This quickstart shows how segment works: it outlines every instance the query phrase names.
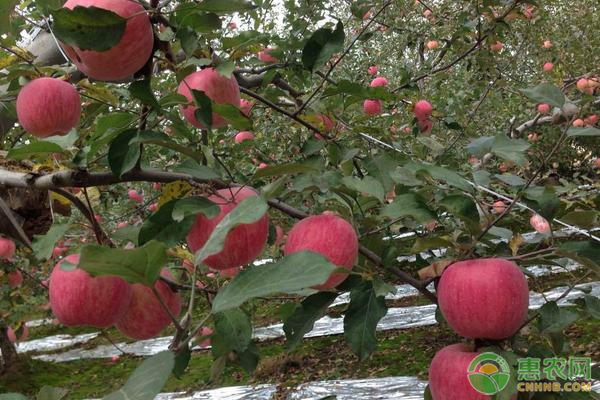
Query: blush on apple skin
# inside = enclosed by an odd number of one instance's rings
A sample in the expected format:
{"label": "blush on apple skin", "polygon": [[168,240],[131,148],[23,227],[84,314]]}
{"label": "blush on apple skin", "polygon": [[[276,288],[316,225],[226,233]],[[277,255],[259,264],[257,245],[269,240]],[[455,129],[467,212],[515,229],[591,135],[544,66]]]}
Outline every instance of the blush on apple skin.
{"label": "blush on apple skin", "polygon": [[498,340],[507,338],[515,334],[527,318],[529,299],[528,285],[524,274],[515,263],[499,258],[487,258],[462,261],[450,265],[444,272],[439,282],[437,290],[439,306],[446,320],[452,329],[460,335],[467,338],[490,339]]}

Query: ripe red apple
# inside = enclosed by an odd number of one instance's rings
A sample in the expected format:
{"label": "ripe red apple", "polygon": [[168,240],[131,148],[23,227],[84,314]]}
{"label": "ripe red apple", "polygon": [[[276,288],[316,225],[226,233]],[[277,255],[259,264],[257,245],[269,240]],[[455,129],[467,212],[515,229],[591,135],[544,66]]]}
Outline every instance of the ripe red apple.
{"label": "ripe red apple", "polygon": [[524,274],[515,263],[499,258],[487,258],[462,261],[450,265],[443,273],[437,288],[439,306],[446,320],[453,330],[462,336],[469,338],[492,339],[504,339],[515,334],[527,317],[529,298],[528,285]]}
{"label": "ripe red apple", "polygon": [[79,261],[79,254],[72,254],[63,259],[54,268],[51,274],[49,288],[50,305],[54,314],[62,324],[69,326],[89,325],[99,328],[105,328],[114,324],[125,314],[131,300],[132,292],[131,287],[124,279],[114,276],[106,276],[92,277],[86,272],[78,268],[68,271],[62,269],[61,265],[66,261],[71,264],[77,265]]}
{"label": "ripe red apple", "polygon": [[374,78],[370,84],[370,87],[382,87],[387,86],[389,82],[388,81],[385,77],[380,77],[382,76]]}
{"label": "ripe red apple", "polygon": [[423,16],[426,18],[430,18],[432,15],[432,11],[429,9],[425,9],[423,12]]}
{"label": "ripe red apple", "polygon": [[495,213],[500,214],[504,212],[506,208],[504,201],[500,200],[499,200],[493,203],[493,209]]}
{"label": "ripe red apple", "polygon": [[[152,338],[156,336],[171,323],[171,319],[158,300],[150,287],[142,284],[133,284],[131,301],[126,311],[116,323],[115,326],[119,332],[132,339],[141,340]],[[173,316],[178,317],[181,311],[181,305],[182,301],[179,293],[172,290],[165,282],[158,280],[154,286],[161,298],[167,306]],[[170,280],[174,280],[172,275],[168,269],[163,269],[161,275]]]}
{"label": "ripe red apple", "polygon": [[419,100],[414,106],[414,113],[418,121],[419,120],[424,120],[428,119],[431,115],[433,110],[431,103],[430,103],[426,100]]}
{"label": "ripe red apple", "polygon": [[594,114],[591,114],[584,119],[584,122],[589,125],[593,125],[597,123],[598,121],[598,115]]}
{"label": "ripe red apple", "polygon": [[549,223],[545,218],[538,214],[534,214],[530,219],[530,223],[533,228],[539,233],[546,234],[550,233],[551,229]]}
{"label": "ripe red apple", "polygon": [[[351,270],[358,257],[358,238],[352,225],[342,218],[332,213],[323,213],[325,214],[311,216],[296,223],[289,232],[284,249],[284,254],[287,255],[306,250],[321,254],[336,266]],[[317,290],[328,290],[338,285],[347,278],[347,274],[334,272],[325,283],[312,287]]]}
{"label": "ripe red apple", "polygon": [[25,85],[19,93],[16,104],[17,114],[19,122],[27,132],[37,137],[43,138],[54,135],[65,135],[79,123],[81,112],[81,100],[79,94],[73,85],[64,81],[53,78],[38,78]]}
{"label": "ripe red apple", "polygon": [[228,26],[229,29],[233,30],[237,29],[237,25],[235,21],[234,23],[233,21],[229,23]]}
{"label": "ripe red apple", "polygon": [[594,162],[596,167],[596,168],[600,168],[600,157],[597,157]]}
{"label": "ripe red apple", "polygon": [[158,203],[153,203],[148,206],[148,210],[153,213],[157,211],[158,209]]}
{"label": "ripe red apple", "polygon": [[329,116],[328,116],[324,114],[319,114],[318,113],[317,118],[321,123],[324,132],[330,132],[334,127],[334,123]]}
{"label": "ripe red apple", "polygon": [[236,135],[234,140],[235,140],[236,143],[242,143],[243,141],[250,140],[250,141],[254,139],[254,135],[252,132],[248,131],[241,131]]}
{"label": "ripe red apple", "polygon": [[538,105],[537,109],[540,114],[546,114],[550,112],[550,105],[546,103],[542,103]]}
{"label": "ripe red apple", "polygon": [[162,186],[161,183],[157,182],[156,182],[152,184],[152,188],[155,190],[160,191]]}
{"label": "ripe red apple", "polygon": [[375,65],[371,66],[370,66],[367,71],[369,75],[376,75],[378,71],[378,67]]}
{"label": "ripe red apple", "polygon": [[472,386],[468,378],[468,369],[471,363],[479,354],[471,345],[461,343],[447,346],[436,353],[429,367],[429,386],[433,400],[489,400],[489,396],[483,394],[475,390]]}
{"label": "ripe red apple", "polygon": [[546,49],[550,49],[553,45],[553,43],[549,40],[545,40],[543,43],[543,47]]}
{"label": "ripe red apple", "polygon": [[0,236],[0,260],[4,260],[11,261],[13,257],[16,250],[15,242],[10,239]]}
{"label": "ripe red apple", "polygon": [[122,221],[124,222],[119,222],[117,225],[117,229],[122,229],[128,226],[130,224],[126,221]]}
{"label": "ripe red apple", "polygon": [[142,5],[138,1],[122,0],[68,0],[63,6],[71,10],[77,6],[102,8],[113,12],[127,19],[126,29],[119,43],[107,51],[100,52],[80,49],[63,44],[64,51],[78,69],[88,76],[98,80],[112,81],[121,80],[131,76],[145,65],[152,53],[154,42],[152,27],[148,16]]}
{"label": "ripe red apple", "polygon": [[428,134],[432,131],[433,127],[433,123],[430,119],[427,119],[423,120],[418,120],[417,122],[420,132],[424,134]]}
{"label": "ripe red apple", "polygon": [[493,52],[500,52],[503,48],[503,43],[499,41],[496,41],[496,42],[490,45],[490,50]]}
{"label": "ripe red apple", "polygon": [[549,62],[546,62],[543,66],[543,70],[545,73],[549,73],[552,72],[554,66],[553,63]]}
{"label": "ripe red apple", "polygon": [[371,116],[375,116],[381,114],[382,110],[382,105],[380,100],[376,99],[368,99],[364,101],[363,105],[363,109],[366,114]]}
{"label": "ripe red apple", "polygon": [[223,278],[232,278],[236,276],[241,270],[241,267],[236,267],[234,268],[221,270],[220,272],[220,276]]}
{"label": "ripe red apple", "polygon": [[575,127],[582,127],[586,124],[585,123],[583,119],[577,119],[573,121],[572,126]]}
{"label": "ripe red apple", "polygon": [[253,106],[253,103],[245,99],[241,99],[240,102],[240,109],[244,115],[249,116],[250,113]]}
{"label": "ripe red apple", "polygon": [[57,246],[53,248],[52,254],[52,258],[57,258],[63,254],[67,249],[66,247],[58,246]]}
{"label": "ripe red apple", "polygon": [[268,167],[268,164],[263,162],[262,162],[258,165],[258,169],[263,169]]}
{"label": "ripe red apple", "polygon": [[7,274],[8,276],[9,287],[14,289],[22,285],[23,281],[23,276],[20,270],[14,270]]}
{"label": "ripe red apple", "polygon": [[[219,253],[208,257],[204,261],[209,267],[218,270],[230,269],[243,266],[255,260],[261,253],[268,239],[268,217],[266,213],[262,218],[253,223],[240,225],[229,232],[225,241],[223,250]],[[217,195],[210,196],[208,199],[219,205],[221,211],[218,216],[210,219],[201,214],[198,215],[187,237],[187,242],[192,252],[198,251],[207,241],[217,224],[243,200],[251,196],[256,196],[257,192],[248,187],[231,187],[233,188],[217,190]]]}
{"label": "ripe red apple", "polygon": [[211,340],[210,336],[214,333],[213,329],[209,327],[202,327],[198,336],[201,338],[207,338],[200,342],[199,345],[202,349],[203,348],[209,347],[211,344]]}
{"label": "ripe red apple", "polygon": [[432,50],[437,49],[439,46],[439,42],[435,40],[431,40],[433,41],[428,41],[426,44],[427,49]]}
{"label": "ripe red apple", "polygon": [[130,189],[129,191],[128,189],[128,195],[129,199],[137,203],[143,203],[143,195],[139,193],[135,190],[134,189]]}
{"label": "ripe red apple", "polygon": [[264,49],[258,53],[258,57],[260,61],[267,63],[274,63],[278,62],[278,58],[275,57],[270,54],[273,49],[271,48],[266,48]]}
{"label": "ripe red apple", "polygon": [[[178,88],[178,93],[184,95],[192,104],[187,106],[180,106],[185,119],[197,128],[204,129],[205,127],[201,122],[196,119],[195,114],[196,108],[193,104],[193,100],[191,89],[202,91],[214,102],[220,104],[230,104],[238,108],[241,102],[239,86],[237,81],[234,76],[227,78],[222,75],[213,68],[206,68],[188,75],[181,83]],[[212,128],[220,128],[227,124],[226,120],[218,114],[213,112],[212,117]]]}

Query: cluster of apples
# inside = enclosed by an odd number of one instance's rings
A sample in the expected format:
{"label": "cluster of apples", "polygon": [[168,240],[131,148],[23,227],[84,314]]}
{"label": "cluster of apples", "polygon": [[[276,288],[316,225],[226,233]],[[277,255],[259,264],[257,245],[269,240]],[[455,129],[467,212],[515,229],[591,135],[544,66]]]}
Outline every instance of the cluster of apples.
{"label": "cluster of apples", "polygon": [[[515,263],[501,258],[489,258],[462,261],[452,264],[443,272],[437,287],[438,305],[449,326],[458,334],[469,339],[478,339],[501,340],[513,336],[526,321],[529,302],[528,284],[524,274]],[[429,368],[430,388],[433,400],[482,400],[490,398],[478,392],[471,386],[467,373],[468,367],[478,353],[473,345],[460,343],[448,346],[436,353]]]}
{"label": "cluster of apples", "polygon": [[[363,104],[363,110],[367,115],[371,116],[375,116],[381,114],[382,110],[382,104],[381,100],[377,99],[366,99]],[[373,79],[370,84],[370,87],[384,87],[388,85],[388,80],[384,77],[380,76]],[[368,68],[368,73],[373,75],[377,73],[377,66],[372,66]]]}
{"label": "cluster of apples", "polygon": [[415,103],[413,111],[417,120],[417,124],[419,128],[422,133],[426,134],[430,133],[433,127],[433,123],[430,118],[432,113],[433,109],[432,105],[426,100],[420,100],[416,103]]}

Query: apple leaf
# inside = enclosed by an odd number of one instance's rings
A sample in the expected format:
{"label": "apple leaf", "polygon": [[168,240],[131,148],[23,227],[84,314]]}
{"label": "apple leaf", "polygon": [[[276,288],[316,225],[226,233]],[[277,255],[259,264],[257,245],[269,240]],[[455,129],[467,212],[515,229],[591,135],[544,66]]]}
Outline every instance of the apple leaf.
{"label": "apple leaf", "polygon": [[567,132],[567,136],[571,137],[586,136],[600,136],[600,129],[593,127],[586,127],[582,128],[574,127],[570,127]]}
{"label": "apple leaf", "polygon": [[562,108],[566,100],[564,95],[560,89],[556,86],[548,83],[542,83],[532,88],[522,89],[521,90],[522,93],[537,103],[546,103],[551,105],[555,107]]}
{"label": "apple leaf", "polygon": [[600,266],[599,262],[600,258],[600,243],[590,240],[588,241],[575,241],[565,242],[559,245],[557,250],[557,254],[563,256],[568,257],[584,265],[594,272],[598,276],[600,276]]}
{"label": "apple leaf", "polygon": [[152,91],[150,84],[150,80],[146,79],[142,80],[136,80],[132,82],[129,86],[129,91],[133,97],[141,101],[143,104],[148,106],[160,113],[161,112],[161,108],[159,104]]}
{"label": "apple leaf", "polygon": [[247,314],[239,308],[235,308],[214,314],[215,327],[217,334],[228,348],[237,352],[244,352],[248,347],[252,339],[252,324]]}
{"label": "apple leaf", "polygon": [[213,218],[219,214],[220,210],[219,206],[215,204],[206,198],[202,197],[194,197],[190,198],[185,198],[177,201],[172,211],[172,220],[179,222],[191,215],[195,216],[200,213],[204,214],[209,219]]}
{"label": "apple leaf", "polygon": [[53,27],[54,33],[59,40],[65,44],[75,46],[83,50],[108,51],[119,43],[125,31],[127,20],[112,11],[92,6],[88,7],[76,6],[72,10],[63,7],[52,12],[54,22]]}
{"label": "apple leaf", "polygon": [[45,260],[49,259],[52,255],[53,249],[56,244],[61,237],[70,229],[71,225],[69,224],[54,224],[48,231],[45,235],[35,235],[32,245],[33,253],[38,260]]}
{"label": "apple leaf", "polygon": [[19,393],[2,393],[4,394],[0,394],[0,400],[27,400],[29,399],[25,396]]}
{"label": "apple leaf", "polygon": [[134,129],[130,129],[123,132],[112,141],[109,147],[107,159],[111,170],[115,176],[120,177],[127,172],[134,168],[141,154],[139,145],[130,146],[129,143],[139,133]]}
{"label": "apple leaf", "polygon": [[350,303],[344,317],[344,336],[355,354],[362,360],[369,356],[377,348],[376,331],[376,327],[378,323],[387,313],[387,308],[385,304],[385,298],[382,296],[377,296],[375,291],[371,282],[366,282],[353,289],[350,294]]}
{"label": "apple leaf", "polygon": [[10,31],[10,18],[13,12],[15,7],[20,1],[18,0],[3,0],[0,4],[0,34],[3,34]]}
{"label": "apple leaf", "polygon": [[140,366],[136,368],[123,387],[103,398],[103,400],[143,400],[152,399],[162,390],[174,367],[175,359],[174,353],[170,351],[163,351],[142,362]]}
{"label": "apple leaf", "polygon": [[251,2],[246,0],[204,0],[196,6],[201,10],[206,11],[218,13],[226,13],[243,12],[252,10],[256,8],[257,6]]}
{"label": "apple leaf", "polygon": [[314,32],[305,45],[302,54],[302,62],[305,68],[306,68],[312,72],[319,69],[327,63],[334,53],[340,52],[343,48],[345,37],[343,22],[339,21],[338,22],[335,29],[321,28]]}
{"label": "apple leaf", "polygon": [[212,106],[214,112],[218,114],[226,120],[231,126],[237,130],[252,130],[253,126],[252,121],[241,112],[240,109],[230,104],[225,104],[213,103]]}
{"label": "apple leaf", "polygon": [[278,262],[258,266],[252,265],[242,270],[228,285],[221,289],[213,300],[212,311],[215,313],[239,306],[249,299],[280,293],[293,293],[325,282],[336,268],[336,266],[328,262],[322,255],[307,251],[303,251],[286,256]]}
{"label": "apple leaf", "polygon": [[219,253],[223,248],[225,240],[229,231],[240,225],[254,223],[264,216],[268,208],[267,204],[261,196],[252,196],[243,200],[230,212],[222,219],[212,232],[210,237],[202,248],[195,253],[195,265],[201,264],[203,260],[212,255]]}
{"label": "apple leaf", "polygon": [[212,108],[212,103],[209,97],[202,91],[194,89],[191,89],[192,94],[196,108],[194,112],[195,118],[204,125],[208,127],[211,127],[213,123]]}
{"label": "apple leaf", "polygon": [[306,333],[311,331],[315,322],[325,314],[328,308],[338,296],[338,293],[324,291],[314,294],[308,297],[298,304],[292,314],[284,320],[283,329],[286,336],[286,346],[288,350],[293,350],[300,342]]}
{"label": "apple leaf", "polygon": [[55,387],[49,386],[43,386],[38,393],[35,400],[60,400],[64,398],[68,394],[69,390],[64,388]]}
{"label": "apple leaf", "polygon": [[254,176],[255,179],[260,178],[287,175],[305,172],[316,172],[319,170],[311,165],[300,163],[290,163],[286,164],[280,164],[268,167],[263,169],[259,169]]}
{"label": "apple leaf", "polygon": [[433,211],[429,209],[424,201],[414,193],[408,193],[406,194],[398,195],[391,204],[386,205],[383,210],[382,215],[392,219],[395,219],[403,217],[410,217],[421,223],[427,223],[438,218],[437,216]]}
{"label": "apple leaf", "polygon": [[97,245],[88,245],[83,247],[78,267],[88,272],[93,276],[113,275],[121,277],[130,283],[141,283],[151,287],[158,278],[161,270],[167,262],[166,247],[163,243],[156,241],[150,241],[141,247],[129,250],[114,248],[110,248]]}
{"label": "apple leaf", "polygon": [[46,155],[52,153],[62,153],[63,149],[57,144],[46,141],[38,141],[26,145],[10,149],[7,154],[7,158],[17,160],[34,157],[36,155]]}
{"label": "apple leaf", "polygon": [[555,301],[550,301],[542,306],[540,309],[540,318],[538,322],[539,330],[544,333],[560,333],[574,322],[580,318],[580,314],[578,312],[563,307],[559,307]]}

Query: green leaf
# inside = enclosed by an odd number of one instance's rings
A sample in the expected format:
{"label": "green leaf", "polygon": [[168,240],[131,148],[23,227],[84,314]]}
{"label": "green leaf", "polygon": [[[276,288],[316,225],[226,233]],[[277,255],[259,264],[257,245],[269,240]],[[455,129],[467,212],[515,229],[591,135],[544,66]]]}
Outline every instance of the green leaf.
{"label": "green leaf", "polygon": [[205,215],[208,219],[212,219],[220,213],[220,209],[218,205],[215,204],[206,198],[202,197],[191,197],[177,200],[172,211],[172,220],[179,222],[191,215],[195,216],[200,213]]}
{"label": "green leaf", "polygon": [[225,240],[229,231],[240,225],[254,223],[264,216],[268,208],[267,204],[261,196],[250,196],[242,201],[220,221],[203,247],[195,253],[195,265],[201,264],[203,260],[212,255],[219,253],[223,248]]}
{"label": "green leaf", "polygon": [[557,253],[559,255],[565,256],[577,261],[591,269],[596,275],[600,276],[600,243],[590,240],[588,241],[578,241],[564,242],[558,246]]}
{"label": "green leaf", "polygon": [[75,46],[83,50],[107,51],[114,47],[121,39],[125,31],[127,20],[114,12],[93,6],[87,7],[77,6],[70,10],[63,7],[52,12],[54,22],[53,27],[53,32],[60,41],[68,45]]}
{"label": "green leaf", "polygon": [[183,377],[191,359],[191,352],[189,346],[186,346],[176,354],[173,372],[174,376],[180,379]]}
{"label": "green leaf", "polygon": [[539,187],[531,188],[526,192],[526,198],[535,202],[536,206],[534,207],[538,213],[548,220],[552,220],[555,216],[561,205],[561,203],[553,186],[545,186],[543,189]]}
{"label": "green leaf", "polygon": [[140,151],[140,147],[135,145],[131,146],[128,144],[133,138],[137,136],[137,130],[131,129],[123,132],[112,141],[109,148],[107,157],[110,168],[112,172],[115,176],[120,177],[127,172],[134,168],[141,154]]}
{"label": "green leaf", "polygon": [[153,240],[158,241],[169,247],[176,245],[184,240],[189,232],[195,220],[195,215],[188,215],[180,221],[176,221],[172,217],[174,209],[179,200],[172,200],[162,205],[158,210],[145,220],[139,232],[138,239],[138,243],[142,245]]}
{"label": "green leaf", "polygon": [[252,10],[256,8],[256,5],[249,1],[245,0],[204,0],[198,4],[198,8],[204,11],[207,11],[219,13],[226,13],[243,12]]}
{"label": "green leaf", "polygon": [[62,153],[63,149],[57,144],[46,141],[39,141],[15,148],[13,148],[8,151],[7,158],[17,160],[34,157],[36,155],[43,155],[51,153]]}
{"label": "green leaf", "polygon": [[48,260],[52,255],[53,249],[57,243],[72,226],[69,224],[54,224],[45,235],[35,235],[32,245],[33,252],[38,260]]}
{"label": "green leaf", "polygon": [[352,290],[350,294],[350,303],[344,317],[344,336],[355,354],[362,360],[369,356],[377,347],[376,332],[376,327],[379,321],[386,315],[387,311],[384,297],[378,297],[371,283],[365,282]]}
{"label": "green leaf", "polygon": [[[235,62],[229,61],[224,61],[226,62],[222,62],[216,66],[216,71],[221,75],[226,78],[231,78],[234,70],[235,70],[236,66]],[[228,105],[237,109],[238,108],[226,103],[226,105]]]}
{"label": "green leaf", "polygon": [[210,168],[206,166],[200,164],[191,159],[187,159],[172,169],[176,172],[187,174],[195,178],[200,179],[213,179],[220,178],[220,175]]}
{"label": "green leaf", "polygon": [[27,400],[29,399],[25,396],[21,394],[17,393],[2,393],[4,394],[0,394],[0,400]]}
{"label": "green leaf", "polygon": [[49,386],[45,386],[41,388],[36,397],[36,400],[60,400],[66,396],[69,391],[68,389],[56,387]]}
{"label": "green leaf", "polygon": [[435,179],[444,181],[448,184],[467,192],[473,192],[474,189],[470,183],[456,172],[440,166],[421,163],[410,162],[403,167],[417,174],[425,172]]}
{"label": "green leaf", "polygon": [[16,6],[21,0],[3,0],[0,4],[0,34],[6,33],[10,31],[10,18],[13,13]]}
{"label": "green leaf", "polygon": [[242,113],[240,109],[230,104],[224,103],[226,104],[213,103],[212,106],[213,111],[218,114],[222,117],[234,128],[241,131],[246,130],[252,130],[253,126],[252,121],[246,116]]}
{"label": "green leaf", "polygon": [[340,52],[343,48],[345,37],[344,28],[342,22],[339,20],[334,30],[327,28],[321,28],[314,32],[305,45],[302,54],[302,62],[305,68],[306,68],[312,72],[319,69],[327,63],[334,53]]}
{"label": "green leaf", "polygon": [[160,112],[161,108],[152,91],[150,84],[150,80],[146,79],[142,80],[137,80],[132,82],[129,86],[129,91],[133,97],[141,101],[141,103],[150,107]]}
{"label": "green leaf", "polygon": [[257,346],[254,342],[250,342],[246,350],[242,352],[236,352],[240,366],[249,374],[252,374],[255,370],[258,364],[259,360],[259,350]]}
{"label": "green leaf", "polygon": [[570,127],[567,132],[567,136],[572,137],[577,137],[596,136],[600,136],[600,129],[593,127],[586,127],[582,128],[574,127]]}
{"label": "green leaf", "polygon": [[439,202],[440,205],[462,220],[471,232],[475,233],[480,231],[480,222],[479,215],[476,204],[470,197],[463,195],[449,195]]}
{"label": "green leaf", "polygon": [[166,245],[156,241],[150,241],[141,247],[129,250],[104,247],[96,245],[88,245],[83,247],[78,267],[88,272],[93,276],[112,275],[118,276],[124,279],[130,283],[141,283],[151,287],[159,277],[160,272],[167,262]]}
{"label": "green leaf", "polygon": [[304,299],[301,303],[297,305],[293,313],[286,318],[283,322],[283,327],[286,337],[286,346],[288,350],[294,349],[300,342],[306,333],[310,332],[314,328],[314,323],[326,313],[328,308],[339,295],[336,293],[324,291],[314,294]]}
{"label": "green leaf", "polygon": [[585,301],[586,309],[592,317],[596,319],[600,319],[600,299],[597,297],[589,295],[584,296]]}
{"label": "green leaf", "polygon": [[213,122],[212,112],[212,103],[209,97],[202,91],[194,89],[191,89],[192,94],[194,101],[196,107],[195,114],[196,119],[207,127],[211,127]]}
{"label": "green leaf", "polygon": [[133,373],[122,388],[103,398],[103,400],[142,400],[153,399],[162,390],[174,367],[175,359],[175,355],[169,351],[164,351],[144,361]]}
{"label": "green leaf", "polygon": [[222,22],[218,15],[212,12],[208,13],[204,11],[197,5],[190,7],[190,4],[184,4],[179,6],[175,14],[174,22],[180,27],[188,27],[199,33],[208,33],[221,28]]}
{"label": "green leaf", "polygon": [[254,175],[254,179],[269,177],[286,175],[309,172],[318,172],[318,170],[315,166],[307,164],[301,163],[290,163],[288,164],[280,164],[268,167],[263,169],[259,169]]}
{"label": "green leaf", "polygon": [[600,225],[599,217],[600,215],[599,211],[589,210],[584,211],[573,211],[566,214],[560,217],[560,220],[565,223],[578,226],[586,229],[590,229]]}
{"label": "green leaf", "polygon": [[247,314],[239,308],[235,308],[214,314],[215,328],[217,333],[228,348],[237,352],[244,352],[248,347],[252,339],[252,324]]}
{"label": "green leaf", "polygon": [[427,223],[438,218],[437,216],[433,211],[429,209],[424,201],[415,194],[411,193],[398,195],[391,204],[386,205],[383,210],[382,215],[389,218],[394,219],[405,217],[411,217],[420,223]]}
{"label": "green leaf", "polygon": [[143,143],[156,145],[176,151],[189,157],[198,162],[202,160],[202,154],[194,150],[193,147],[181,145],[176,142],[164,133],[153,131],[144,131],[138,133],[138,135],[134,137],[129,141],[129,145],[132,146]]}
{"label": "green leaf", "polygon": [[547,83],[543,83],[531,88],[521,90],[522,93],[537,103],[546,103],[552,106],[562,108],[566,100],[564,95],[560,89],[554,85]]}
{"label": "green leaf", "polygon": [[324,283],[337,267],[326,260],[322,255],[306,251],[302,251],[285,257],[277,262],[258,266],[252,265],[244,269],[226,286],[219,291],[213,302],[212,309],[213,313],[219,312],[239,306],[249,299],[271,295],[277,293],[294,293],[307,288]]}
{"label": "green leaf", "polygon": [[526,181],[522,178],[516,175],[510,174],[495,174],[494,176],[499,180],[511,186],[512,186],[518,187],[526,185]]}
{"label": "green leaf", "polygon": [[343,177],[342,181],[345,186],[360,193],[366,193],[376,198],[381,202],[383,202],[385,194],[383,186],[379,181],[374,178],[370,176],[366,176],[362,179],[347,176],[349,177]]}
{"label": "green leaf", "polygon": [[560,333],[580,318],[580,314],[563,307],[559,307],[555,301],[551,301],[541,306],[540,311],[539,328],[542,333]]}

